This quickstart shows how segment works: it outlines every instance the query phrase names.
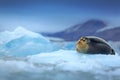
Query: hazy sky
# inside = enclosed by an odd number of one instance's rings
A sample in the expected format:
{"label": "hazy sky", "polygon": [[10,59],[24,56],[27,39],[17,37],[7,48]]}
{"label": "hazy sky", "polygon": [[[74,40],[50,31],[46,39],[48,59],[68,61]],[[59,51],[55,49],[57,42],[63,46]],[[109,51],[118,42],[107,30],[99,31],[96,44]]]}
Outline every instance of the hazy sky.
{"label": "hazy sky", "polygon": [[111,25],[116,26],[120,25],[119,20],[120,22],[120,0],[0,0],[0,31],[7,30],[12,30],[17,27],[21,26],[33,31],[40,32],[54,32],[62,30],[72,26],[78,23],[81,23],[87,20],[92,19],[100,19],[105,21]]}

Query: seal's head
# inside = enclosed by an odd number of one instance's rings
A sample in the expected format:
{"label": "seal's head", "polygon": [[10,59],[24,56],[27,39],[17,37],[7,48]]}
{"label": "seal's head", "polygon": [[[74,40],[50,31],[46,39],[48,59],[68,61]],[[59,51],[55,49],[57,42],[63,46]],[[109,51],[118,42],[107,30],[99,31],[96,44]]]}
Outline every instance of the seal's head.
{"label": "seal's head", "polygon": [[76,46],[76,50],[79,52],[83,52],[86,53],[89,47],[88,42],[89,44],[89,39],[86,37],[81,37],[77,42]]}

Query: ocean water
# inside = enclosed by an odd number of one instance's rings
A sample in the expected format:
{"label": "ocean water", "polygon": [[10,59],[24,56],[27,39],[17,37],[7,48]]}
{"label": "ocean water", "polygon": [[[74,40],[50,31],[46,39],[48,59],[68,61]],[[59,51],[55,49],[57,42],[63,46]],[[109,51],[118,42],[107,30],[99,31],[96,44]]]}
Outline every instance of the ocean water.
{"label": "ocean water", "polygon": [[116,55],[104,55],[98,54],[94,55],[79,53],[78,54],[75,50],[75,42],[66,42],[58,43],[50,42],[48,39],[41,35],[27,30],[21,27],[20,27],[12,31],[5,31],[0,33],[0,80],[67,80],[65,79],[74,80],[120,80],[120,58],[119,54],[120,48],[119,42],[109,42],[110,45],[115,49],[116,53]]}

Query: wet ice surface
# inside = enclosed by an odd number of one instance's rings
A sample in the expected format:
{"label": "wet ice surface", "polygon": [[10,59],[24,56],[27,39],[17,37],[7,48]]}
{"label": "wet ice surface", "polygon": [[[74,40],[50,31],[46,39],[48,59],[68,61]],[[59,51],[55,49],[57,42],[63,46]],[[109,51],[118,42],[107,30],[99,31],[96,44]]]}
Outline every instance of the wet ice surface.
{"label": "wet ice surface", "polygon": [[[104,55],[98,54],[94,55],[79,53],[76,52],[74,48],[75,48],[75,42],[67,42],[56,44],[51,42],[41,35],[38,34],[24,29],[23,28],[19,28],[12,32],[4,32],[0,33],[0,80],[67,80],[65,79],[70,80],[120,80],[120,57],[118,54],[114,55]],[[119,52],[119,45],[112,42],[109,43]]]}

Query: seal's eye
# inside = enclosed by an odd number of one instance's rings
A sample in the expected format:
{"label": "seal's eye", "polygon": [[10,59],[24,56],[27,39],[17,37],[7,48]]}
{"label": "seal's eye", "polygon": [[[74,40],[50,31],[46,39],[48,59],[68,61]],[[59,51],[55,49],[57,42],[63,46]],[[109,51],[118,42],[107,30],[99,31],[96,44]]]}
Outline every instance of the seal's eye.
{"label": "seal's eye", "polygon": [[87,39],[82,39],[83,42],[87,41],[85,40]]}

